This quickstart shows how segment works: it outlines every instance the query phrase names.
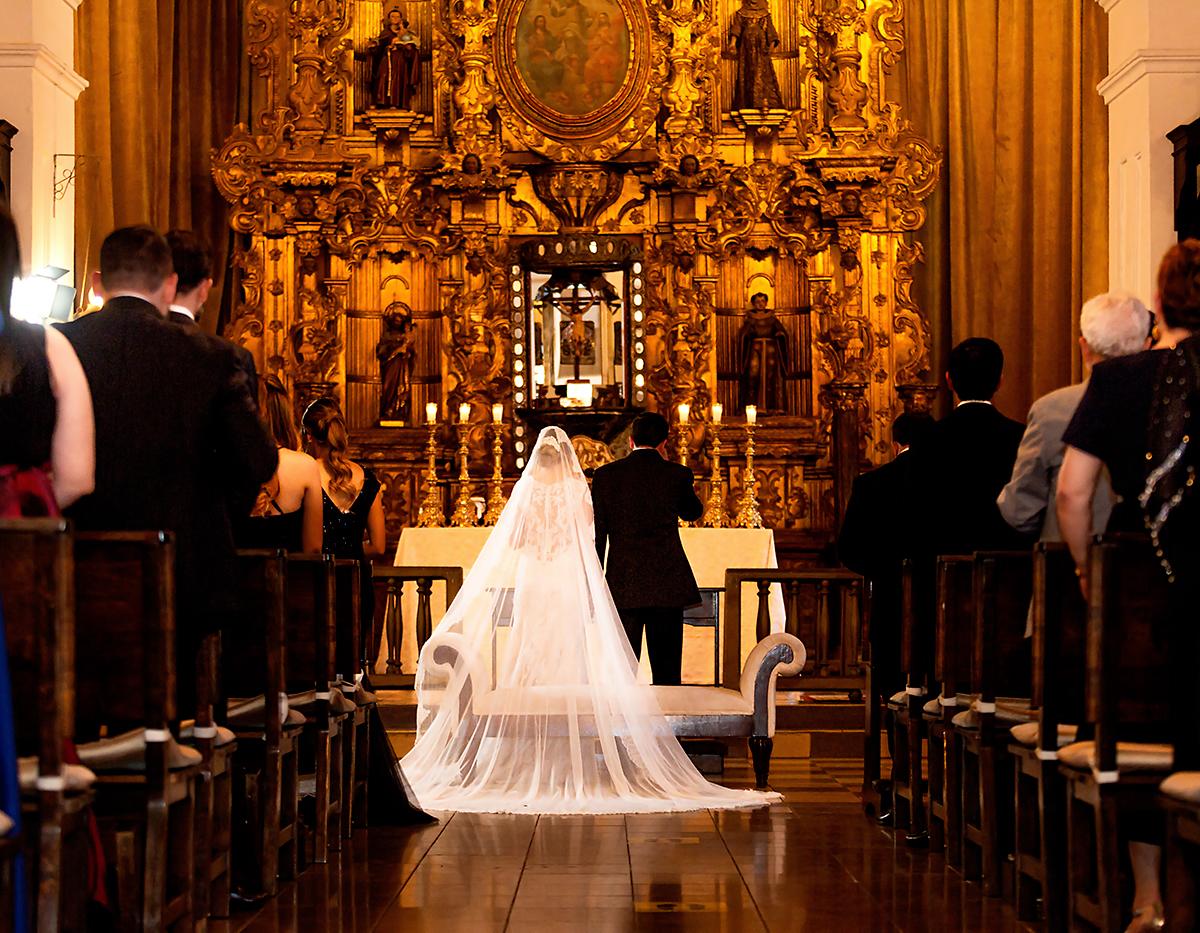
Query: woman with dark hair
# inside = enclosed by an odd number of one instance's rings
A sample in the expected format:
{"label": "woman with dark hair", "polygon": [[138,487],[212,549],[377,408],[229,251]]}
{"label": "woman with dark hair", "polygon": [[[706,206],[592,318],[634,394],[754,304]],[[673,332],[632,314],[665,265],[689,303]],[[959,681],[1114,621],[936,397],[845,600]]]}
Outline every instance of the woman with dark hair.
{"label": "woman with dark hair", "polygon": [[[1064,436],[1067,447],[1058,481],[1057,510],[1061,532],[1073,555],[1085,597],[1087,548],[1091,535],[1091,502],[1104,467],[1108,469],[1116,501],[1106,529],[1111,532],[1150,532],[1170,583],[1169,655],[1179,662],[1168,678],[1177,715],[1169,727],[1176,771],[1200,771],[1200,735],[1195,714],[1200,702],[1200,684],[1193,671],[1200,644],[1200,627],[1195,626],[1194,609],[1200,590],[1200,537],[1192,478],[1200,460],[1189,440],[1200,424],[1200,241],[1187,239],[1168,250],[1159,267],[1155,305],[1158,339],[1153,349],[1095,365],[1086,392]],[[1161,827],[1137,826],[1129,849],[1134,877],[1134,918],[1127,933],[1161,929],[1162,917],[1160,885]]]}
{"label": "woman with dark hair", "polygon": [[0,205],[0,439],[0,517],[52,515],[93,490],[95,478],[94,422],[90,392],[85,374],[69,341],[55,329],[27,323],[14,316],[12,285],[20,273],[19,242],[13,217]]}
{"label": "woman with dark hair", "polygon": [[[347,455],[349,438],[343,414],[337,401],[322,397],[309,405],[302,418],[304,435],[319,466],[323,497],[323,551],[338,558],[359,560],[361,568],[361,657],[369,656],[365,643],[372,635],[375,602],[370,557],[384,554],[386,544],[385,525],[380,482],[373,471],[350,460]],[[376,706],[370,705],[370,765],[369,822],[374,825],[395,825],[429,822],[430,818],[410,802],[411,796]],[[360,701],[369,700],[369,679],[365,673],[356,693]]]}
{"label": "woman with dark hair", "polygon": [[263,381],[265,400],[262,410],[263,420],[279,451],[279,464],[275,475],[262,487],[251,514],[239,523],[236,536],[240,548],[284,549],[291,552],[318,553],[322,550],[323,497],[320,468],[314,458],[300,451],[300,436],[295,424],[290,396],[282,382],[273,374]]}

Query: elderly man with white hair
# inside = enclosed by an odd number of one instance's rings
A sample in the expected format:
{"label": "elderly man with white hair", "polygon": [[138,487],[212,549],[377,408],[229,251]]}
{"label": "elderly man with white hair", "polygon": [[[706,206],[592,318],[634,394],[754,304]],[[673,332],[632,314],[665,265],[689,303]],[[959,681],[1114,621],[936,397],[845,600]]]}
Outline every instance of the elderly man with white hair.
{"label": "elderly man with white hair", "polygon": [[[1081,309],[1079,342],[1085,373],[1083,382],[1058,389],[1040,398],[1032,405],[1011,478],[997,499],[1001,514],[1011,527],[1028,534],[1038,534],[1041,541],[1061,541],[1055,506],[1057,480],[1065,450],[1063,435],[1087,387],[1086,377],[1093,365],[1107,359],[1137,353],[1147,348],[1152,317],[1145,305],[1131,294],[1108,292],[1090,299]],[[1105,528],[1113,503],[1111,490],[1104,476],[1093,500],[1093,528]]]}

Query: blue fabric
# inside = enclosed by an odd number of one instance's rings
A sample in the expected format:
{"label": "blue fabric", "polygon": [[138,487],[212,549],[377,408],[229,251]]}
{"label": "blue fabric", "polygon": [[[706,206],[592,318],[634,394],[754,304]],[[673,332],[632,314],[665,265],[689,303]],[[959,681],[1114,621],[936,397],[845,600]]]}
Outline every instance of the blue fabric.
{"label": "blue fabric", "polygon": [[[0,809],[14,820],[14,826],[9,835],[19,834],[21,827],[21,800],[18,779],[14,718],[7,652],[7,646],[2,607],[0,607]],[[14,907],[13,930],[17,933],[25,933],[29,928],[24,856],[17,856],[13,865]]]}

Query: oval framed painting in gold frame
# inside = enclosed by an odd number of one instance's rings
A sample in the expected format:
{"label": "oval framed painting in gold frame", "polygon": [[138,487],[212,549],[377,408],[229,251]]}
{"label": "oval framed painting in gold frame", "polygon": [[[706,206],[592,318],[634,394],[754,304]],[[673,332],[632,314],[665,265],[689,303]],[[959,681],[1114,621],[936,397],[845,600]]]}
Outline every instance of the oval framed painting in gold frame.
{"label": "oval framed painting in gold frame", "polygon": [[514,113],[548,136],[564,139],[591,139],[611,133],[637,110],[650,85],[649,22],[643,0],[499,0],[494,60],[498,81]]}

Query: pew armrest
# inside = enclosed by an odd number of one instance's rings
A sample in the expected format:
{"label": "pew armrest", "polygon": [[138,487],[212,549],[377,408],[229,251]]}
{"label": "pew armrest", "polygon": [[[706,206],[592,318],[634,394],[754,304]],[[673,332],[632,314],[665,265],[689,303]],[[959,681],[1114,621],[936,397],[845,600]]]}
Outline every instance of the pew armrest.
{"label": "pew armrest", "polygon": [[776,715],[775,705],[777,681],[779,676],[795,676],[801,673],[807,658],[806,649],[799,639],[788,633],[772,633],[759,642],[749,655],[741,673],[740,687],[744,700],[754,709],[754,735],[770,737],[774,735]]}

